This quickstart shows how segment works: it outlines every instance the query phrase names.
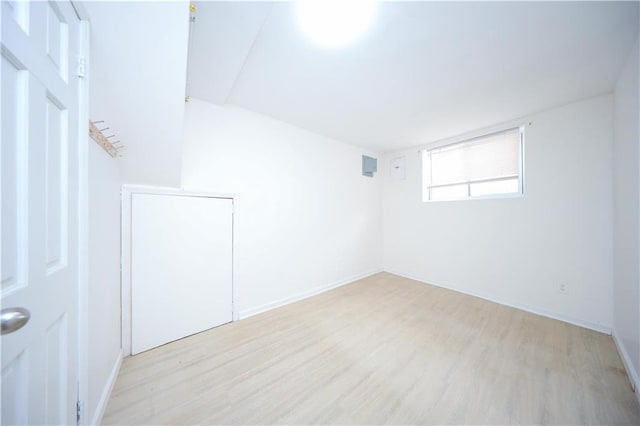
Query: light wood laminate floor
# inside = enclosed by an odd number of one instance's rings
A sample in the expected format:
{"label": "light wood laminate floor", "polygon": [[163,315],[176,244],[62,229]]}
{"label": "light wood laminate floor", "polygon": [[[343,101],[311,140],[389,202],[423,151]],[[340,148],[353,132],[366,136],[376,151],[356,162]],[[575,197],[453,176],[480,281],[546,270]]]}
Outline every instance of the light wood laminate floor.
{"label": "light wood laminate floor", "polygon": [[125,360],[103,419],[106,424],[444,424],[640,424],[640,410],[611,336],[386,273],[381,273],[320,295],[178,341]]}

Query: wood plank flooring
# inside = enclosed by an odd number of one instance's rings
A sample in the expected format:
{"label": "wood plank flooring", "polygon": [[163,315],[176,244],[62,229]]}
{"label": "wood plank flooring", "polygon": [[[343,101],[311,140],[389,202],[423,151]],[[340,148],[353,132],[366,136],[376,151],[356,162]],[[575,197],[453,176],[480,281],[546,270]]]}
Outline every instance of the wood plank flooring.
{"label": "wood plank flooring", "polygon": [[640,425],[640,410],[611,336],[386,273],[381,273],[320,295],[178,341],[125,360],[103,420],[107,424],[631,424]]}

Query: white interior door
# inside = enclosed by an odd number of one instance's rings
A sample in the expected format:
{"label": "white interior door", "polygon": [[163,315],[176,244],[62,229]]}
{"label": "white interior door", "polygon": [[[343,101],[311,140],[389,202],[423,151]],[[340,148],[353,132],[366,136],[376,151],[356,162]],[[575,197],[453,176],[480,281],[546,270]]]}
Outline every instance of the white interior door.
{"label": "white interior door", "polygon": [[171,195],[143,194],[132,194],[131,216],[131,255],[132,355],[207,329],[232,321],[232,199]]}
{"label": "white interior door", "polygon": [[[79,46],[79,21],[69,1],[51,2],[2,1],[2,82],[2,152],[2,204],[1,208],[2,236],[1,300],[2,314],[2,399],[0,416],[3,424],[75,424],[78,386],[77,347],[78,329],[78,232],[78,202],[79,82],[74,72]],[[16,307],[28,310],[30,317],[24,326],[9,332],[23,323],[14,315]]]}

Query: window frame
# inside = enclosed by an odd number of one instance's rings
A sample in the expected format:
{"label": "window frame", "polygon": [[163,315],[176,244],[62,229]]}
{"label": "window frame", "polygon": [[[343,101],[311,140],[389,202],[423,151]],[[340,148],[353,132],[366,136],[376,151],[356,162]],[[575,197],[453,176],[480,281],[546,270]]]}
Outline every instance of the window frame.
{"label": "window frame", "polygon": [[[422,172],[421,178],[422,196],[422,201],[427,203],[434,202],[464,201],[473,200],[499,199],[510,198],[520,198],[524,197],[524,173],[525,151],[525,125],[513,125],[498,130],[485,133],[469,138],[450,143],[440,144],[425,148],[420,151]],[[448,184],[430,185],[425,185],[425,162],[430,154],[430,152],[460,145],[472,143],[481,139],[509,131],[518,129],[519,135],[518,178],[518,192],[492,194],[473,196],[471,194],[471,185],[475,183],[496,182],[513,179],[517,176],[514,175],[503,177],[484,179],[479,179],[452,183]],[[467,193],[466,197],[455,198],[436,200],[431,199],[431,189],[451,187],[460,185],[466,185],[467,189]]]}

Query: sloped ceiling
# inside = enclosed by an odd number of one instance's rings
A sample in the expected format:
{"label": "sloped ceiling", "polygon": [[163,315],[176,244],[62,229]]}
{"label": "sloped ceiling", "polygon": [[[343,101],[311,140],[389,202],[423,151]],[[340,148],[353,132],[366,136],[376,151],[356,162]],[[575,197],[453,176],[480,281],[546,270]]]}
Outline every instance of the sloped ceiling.
{"label": "sloped ceiling", "polygon": [[196,23],[193,29],[188,79],[189,95],[218,104],[228,103],[249,109],[330,137],[378,151],[390,151],[463,133],[552,107],[611,91],[624,61],[638,34],[638,2],[380,2],[373,25],[364,37],[349,45],[338,48],[325,48],[315,45],[302,34],[296,22],[295,3],[197,2]]}

